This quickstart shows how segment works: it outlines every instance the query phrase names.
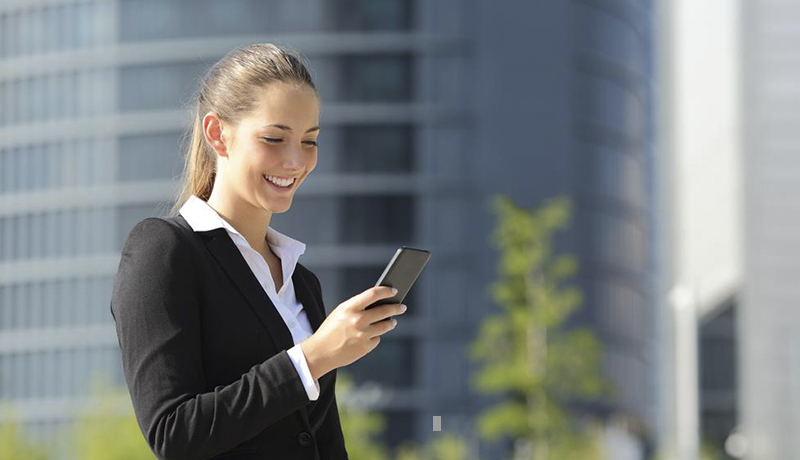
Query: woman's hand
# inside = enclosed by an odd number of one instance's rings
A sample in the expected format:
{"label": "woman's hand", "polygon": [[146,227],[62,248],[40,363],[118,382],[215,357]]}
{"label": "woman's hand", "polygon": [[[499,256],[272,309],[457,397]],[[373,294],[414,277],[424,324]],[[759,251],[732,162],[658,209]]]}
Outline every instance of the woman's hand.
{"label": "woman's hand", "polygon": [[339,304],[326,318],[314,334],[300,344],[313,378],[317,379],[331,370],[350,364],[368,353],[376,347],[380,341],[380,336],[396,327],[397,319],[386,320],[386,318],[404,313],[406,307],[401,304],[386,304],[365,310],[366,307],[379,300],[392,297],[395,293],[392,288],[385,286],[375,286]]}

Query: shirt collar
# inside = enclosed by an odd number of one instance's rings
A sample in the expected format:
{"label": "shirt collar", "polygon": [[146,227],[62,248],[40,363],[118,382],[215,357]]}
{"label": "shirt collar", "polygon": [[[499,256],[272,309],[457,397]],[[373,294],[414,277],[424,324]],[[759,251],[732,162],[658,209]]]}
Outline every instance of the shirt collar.
{"label": "shirt collar", "polygon": [[[181,207],[179,212],[195,232],[212,230],[218,228],[225,228],[236,244],[251,247],[246,239],[229,223],[224,219],[205,201],[193,194],[187,200]],[[295,262],[305,251],[306,245],[300,241],[281,233],[269,226],[267,232],[267,242],[275,253],[283,260]]]}

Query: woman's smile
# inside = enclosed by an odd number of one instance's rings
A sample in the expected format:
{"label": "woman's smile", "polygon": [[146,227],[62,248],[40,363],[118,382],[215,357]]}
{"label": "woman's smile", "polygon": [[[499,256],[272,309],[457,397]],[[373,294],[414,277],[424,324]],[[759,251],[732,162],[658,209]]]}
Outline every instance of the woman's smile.
{"label": "woman's smile", "polygon": [[262,175],[262,177],[269,187],[276,191],[280,193],[287,193],[291,191],[294,187],[297,181],[297,178],[283,179],[273,176]]}

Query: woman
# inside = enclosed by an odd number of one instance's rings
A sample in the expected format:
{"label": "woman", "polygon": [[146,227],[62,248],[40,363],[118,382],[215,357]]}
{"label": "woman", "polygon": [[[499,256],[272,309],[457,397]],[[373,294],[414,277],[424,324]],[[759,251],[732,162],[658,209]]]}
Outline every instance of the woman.
{"label": "woman", "polygon": [[233,50],[207,72],[197,96],[193,132],[186,158],[183,189],[169,217],[148,217],[134,225],[124,244],[110,304],[121,349],[123,367],[139,426],[154,453],[161,459],[347,459],[334,390],[337,368],[351,363],[376,348],[382,334],[394,328],[397,320],[387,319],[406,310],[404,305],[390,304],[366,310],[367,305],[395,294],[389,287],[373,287],[345,301],[326,317],[318,277],[297,261],[306,245],[268,227],[273,213],[287,212],[294,194],[317,164],[319,95],[306,68],[296,56],[270,44],[256,44]]}

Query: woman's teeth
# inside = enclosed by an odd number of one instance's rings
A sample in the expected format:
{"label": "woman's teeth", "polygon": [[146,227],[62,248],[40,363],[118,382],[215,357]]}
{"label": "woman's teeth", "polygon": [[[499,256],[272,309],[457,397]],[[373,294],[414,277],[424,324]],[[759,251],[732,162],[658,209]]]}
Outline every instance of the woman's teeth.
{"label": "woman's teeth", "polygon": [[279,186],[282,187],[287,187],[294,183],[295,178],[284,179],[278,178],[274,176],[264,175],[263,177],[274,184]]}

